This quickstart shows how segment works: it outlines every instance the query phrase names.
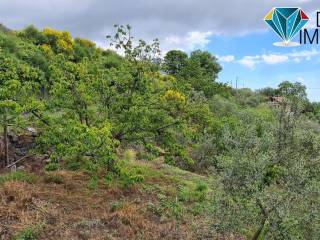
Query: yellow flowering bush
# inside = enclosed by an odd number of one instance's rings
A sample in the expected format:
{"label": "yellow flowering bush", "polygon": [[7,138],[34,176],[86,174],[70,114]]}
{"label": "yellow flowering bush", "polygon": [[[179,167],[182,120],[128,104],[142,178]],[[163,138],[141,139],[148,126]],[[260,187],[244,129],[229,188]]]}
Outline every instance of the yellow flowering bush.
{"label": "yellow flowering bush", "polygon": [[175,102],[180,104],[184,104],[186,100],[186,98],[183,94],[178,91],[174,90],[167,90],[163,98],[164,98],[165,101],[171,102]]}
{"label": "yellow flowering bush", "polygon": [[76,38],[75,41],[76,42],[83,46],[88,48],[92,48],[96,46],[97,45],[93,42],[89,40],[80,38]]}
{"label": "yellow flowering bush", "polygon": [[55,47],[58,52],[70,52],[74,49],[73,48],[74,43],[71,35],[69,32],[61,31],[56,30],[51,28],[44,28],[43,32],[47,37],[52,47]]}
{"label": "yellow flowering bush", "polygon": [[47,44],[44,44],[40,46],[40,47],[44,53],[48,56],[52,56],[53,55],[53,51],[51,47]]}

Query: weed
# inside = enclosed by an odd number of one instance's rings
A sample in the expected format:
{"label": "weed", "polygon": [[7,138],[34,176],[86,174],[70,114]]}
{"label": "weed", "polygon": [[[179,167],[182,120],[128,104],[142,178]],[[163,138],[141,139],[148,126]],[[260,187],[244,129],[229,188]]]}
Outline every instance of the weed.
{"label": "weed", "polygon": [[94,177],[91,177],[88,183],[88,187],[92,190],[97,190],[98,188],[98,178]]}
{"label": "weed", "polygon": [[37,239],[37,235],[34,231],[33,228],[30,227],[26,229],[18,235],[15,239],[18,240],[35,240]]}
{"label": "weed", "polygon": [[179,187],[179,200],[183,202],[202,202],[206,200],[208,192],[208,187],[206,183],[204,182],[198,182],[194,189],[190,189],[186,187]]}
{"label": "weed", "polygon": [[12,172],[5,174],[1,176],[0,177],[0,185],[4,184],[5,182],[12,181],[18,181],[30,183],[30,184],[35,182],[36,181],[36,177],[33,175],[23,171],[15,171],[17,172]]}
{"label": "weed", "polygon": [[121,177],[121,183],[124,188],[127,188],[137,183],[139,183],[143,182],[144,178],[141,174],[136,174],[127,170],[123,170],[122,169],[120,179]]}
{"label": "weed", "polygon": [[169,198],[162,194],[158,194],[158,196],[159,204],[156,205],[150,202],[148,203],[147,208],[150,211],[162,218],[166,217],[164,216],[174,217],[178,220],[182,219],[184,213],[184,209],[182,204],[181,203],[177,198],[173,199]]}
{"label": "weed", "polygon": [[107,172],[109,173],[105,176],[104,180],[104,184],[108,187],[114,182],[116,176],[115,175],[113,172]]}
{"label": "weed", "polygon": [[123,202],[114,202],[111,207],[110,211],[113,212],[117,211],[123,208],[124,206]]}
{"label": "weed", "polygon": [[191,213],[196,216],[199,215],[201,215],[205,210],[207,206],[203,203],[196,203],[191,210]]}
{"label": "weed", "polygon": [[40,232],[43,227],[42,223],[41,225],[31,226],[28,227],[22,231],[22,232],[15,236],[14,240],[37,240]]}
{"label": "weed", "polygon": [[128,162],[131,162],[136,160],[136,152],[132,149],[128,149],[124,152],[123,156],[124,160]]}
{"label": "weed", "polygon": [[194,194],[195,200],[202,202],[206,200],[208,193],[208,189],[209,191],[208,185],[204,182],[198,182],[196,186]]}
{"label": "weed", "polygon": [[44,182],[48,184],[54,183],[55,184],[63,184],[64,182],[64,180],[62,176],[58,175],[55,175],[49,174],[44,177]]}

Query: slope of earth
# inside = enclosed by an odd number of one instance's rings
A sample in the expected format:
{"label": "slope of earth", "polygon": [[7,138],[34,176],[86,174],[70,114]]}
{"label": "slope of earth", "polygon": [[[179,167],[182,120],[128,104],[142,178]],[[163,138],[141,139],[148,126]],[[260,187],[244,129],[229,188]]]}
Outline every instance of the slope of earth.
{"label": "slope of earth", "polygon": [[86,172],[57,171],[53,172],[40,172],[34,173],[22,172],[8,173],[0,175],[0,239],[151,239],[218,239],[212,237],[212,219],[210,219],[210,200],[213,194],[212,186],[215,186],[214,180],[166,165],[160,161],[154,162],[131,161],[125,164],[129,167],[142,175],[144,179],[141,183],[127,186],[119,179],[108,179],[104,178],[92,179]]}

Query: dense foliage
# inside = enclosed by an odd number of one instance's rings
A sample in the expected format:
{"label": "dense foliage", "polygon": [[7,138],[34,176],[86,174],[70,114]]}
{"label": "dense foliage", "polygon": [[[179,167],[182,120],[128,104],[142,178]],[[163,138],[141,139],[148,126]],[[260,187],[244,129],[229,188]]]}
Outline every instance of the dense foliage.
{"label": "dense foliage", "polygon": [[[51,164],[60,164],[71,170],[84,169],[93,174],[122,174],[128,184],[139,177],[130,175],[117,160],[117,150],[131,147],[138,151],[140,159],[149,160],[164,156],[165,162],[187,170],[216,176],[219,181],[213,201],[214,230],[220,233],[230,233],[246,235],[254,239],[317,239],[319,235],[319,172],[320,108],[319,104],[309,102],[306,96],[305,87],[299,83],[284,82],[276,89],[262,89],[256,92],[246,89],[235,90],[217,81],[218,74],[222,69],[214,56],[209,52],[198,50],[189,54],[176,50],[170,51],[161,59],[158,39],[149,44],[142,40],[134,44],[130,26],[116,26],[116,35],[107,37],[112,46],[125,54],[119,55],[113,51],[100,49],[91,41],[79,38],[73,39],[69,33],[47,28],[41,31],[32,26],[18,32],[0,32],[0,114],[5,139],[9,131],[19,132],[29,127],[36,128],[39,133],[35,151],[49,154]],[[281,96],[283,101],[276,106],[270,106],[267,101],[274,96]],[[6,154],[6,164],[10,164],[10,160]]]}

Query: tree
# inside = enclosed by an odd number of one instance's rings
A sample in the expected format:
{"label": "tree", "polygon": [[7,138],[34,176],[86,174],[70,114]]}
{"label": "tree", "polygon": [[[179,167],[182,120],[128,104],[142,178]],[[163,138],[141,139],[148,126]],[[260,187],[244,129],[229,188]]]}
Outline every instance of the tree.
{"label": "tree", "polygon": [[86,61],[79,63],[75,63],[67,61],[63,61],[60,65],[52,65],[50,73],[50,81],[53,82],[51,89],[51,103],[53,107],[63,109],[65,114],[72,116],[77,116],[79,121],[84,124],[90,126],[92,121],[94,121],[95,115],[94,117],[95,112],[90,109],[94,102],[95,96],[93,85],[95,78],[91,78],[88,66],[89,63]]}
{"label": "tree", "polygon": [[164,58],[164,63],[163,68],[166,73],[169,74],[178,76],[182,74],[186,66],[188,58],[188,56],[185,52],[178,50],[172,50],[168,52],[167,52]]}
{"label": "tree", "polygon": [[[35,103],[34,96],[39,93],[39,83],[33,80],[37,80],[37,74],[33,75],[35,73],[31,67],[22,64],[10,55],[2,54],[0,62],[1,73],[0,76],[0,109],[1,119],[0,121],[3,128],[3,133],[5,165],[11,165],[11,160],[9,154],[9,143],[8,138],[9,128],[16,130],[19,128],[24,129],[25,123],[29,120],[30,114]],[[32,76],[36,79],[30,79],[29,76]],[[30,75],[26,76],[26,71]]]}
{"label": "tree", "polygon": [[259,89],[258,92],[259,93],[267,97],[272,97],[279,96],[279,90],[274,88],[268,87],[267,88]]}
{"label": "tree", "polygon": [[[225,89],[225,87],[215,82],[221,69],[221,67],[217,61],[217,58],[210,53],[206,51],[197,50],[191,53],[190,57],[185,53],[181,51],[176,50],[172,50],[167,53],[164,59],[163,69],[166,73],[171,74],[177,77],[180,82],[185,82],[182,84],[184,87],[184,91],[190,91],[190,87],[192,88],[197,91],[203,91],[208,98],[212,97],[215,93],[220,92],[221,88]],[[188,88],[186,84],[191,84]]]}
{"label": "tree", "polygon": [[[218,158],[218,168],[220,172],[222,193],[217,199],[218,204],[216,213],[222,221],[218,227],[221,231],[242,232],[246,232],[252,240],[257,240],[262,236],[267,239],[299,239],[308,236],[313,240],[318,233],[318,224],[305,228],[307,219],[312,218],[314,212],[319,211],[319,204],[314,204],[308,209],[304,208],[306,202],[310,201],[314,202],[318,198],[314,194],[314,188],[319,178],[314,174],[320,171],[320,165],[317,154],[320,147],[316,133],[309,129],[299,129],[299,123],[304,121],[299,108],[291,105],[298,103],[290,100],[290,110],[283,104],[281,114],[275,113],[277,121],[266,122],[256,119],[257,123],[241,124],[235,132],[225,129],[221,138],[224,142],[225,150]],[[286,99],[294,99],[298,96],[304,97],[303,92],[289,90]],[[299,85],[298,89],[304,88]]]}
{"label": "tree", "polygon": [[217,61],[217,58],[210,53],[206,51],[196,50],[191,53],[190,57],[190,61],[191,65],[196,65],[200,66],[201,71],[200,73],[203,78],[207,79],[207,81],[212,82],[216,80],[218,76],[218,74],[222,69],[220,65]]}
{"label": "tree", "polygon": [[112,140],[111,130],[112,128],[109,122],[104,122],[96,126],[89,126],[76,120],[69,119],[67,118],[55,117],[50,119],[50,125],[43,126],[43,133],[37,140],[38,149],[42,152],[49,154],[51,162],[59,163],[63,160],[68,165],[77,165],[79,164],[83,166],[94,174],[96,174],[99,169],[104,169],[108,171],[113,171],[116,158],[115,153],[115,148],[117,145],[117,141]]}
{"label": "tree", "polygon": [[290,98],[295,98],[306,99],[307,96],[306,91],[306,87],[302,84],[298,82],[292,83],[287,81],[283,81],[285,82],[280,83],[278,87],[279,94],[282,96]]}
{"label": "tree", "polygon": [[[164,78],[159,75],[158,70],[159,61],[158,60],[160,52],[158,43],[158,39],[149,44],[140,39],[136,45],[133,44],[133,39],[130,26],[115,25],[116,33],[112,36],[106,36],[110,41],[110,45],[125,52],[125,58],[119,69],[111,69],[107,76],[109,84],[109,91],[111,95],[105,103],[109,109],[109,117],[116,127],[114,136],[119,140],[132,139],[143,141],[146,137],[155,136],[153,134],[175,125],[167,122],[169,120],[167,112],[161,109],[161,98],[166,90],[173,85],[170,83],[165,83]],[[167,116],[162,119],[156,116]]]}
{"label": "tree", "polygon": [[9,130],[8,128],[13,125],[13,123],[21,113],[21,107],[15,98],[18,96],[19,89],[21,86],[20,82],[16,80],[9,80],[4,83],[0,89],[0,113],[2,116],[1,120],[1,124],[3,127],[3,132],[4,152],[5,162],[6,166],[11,164],[11,160],[9,157],[9,147],[8,134]]}

